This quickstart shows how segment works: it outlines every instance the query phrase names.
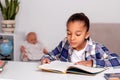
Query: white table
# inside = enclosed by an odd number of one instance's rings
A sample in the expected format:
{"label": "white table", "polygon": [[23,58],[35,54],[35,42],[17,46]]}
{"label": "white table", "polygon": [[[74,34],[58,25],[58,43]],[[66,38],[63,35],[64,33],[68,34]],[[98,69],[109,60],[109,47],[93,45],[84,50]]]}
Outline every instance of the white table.
{"label": "white table", "polygon": [[57,73],[43,72],[37,69],[39,68],[37,68],[39,64],[38,62],[23,62],[11,61],[7,63],[5,67],[3,72],[1,73],[0,74],[0,80],[8,80],[6,79],[11,80],[84,80],[82,79],[87,80],[105,80],[104,75],[104,73],[111,72],[120,72],[120,69],[115,69],[111,68],[105,71],[94,76],[83,75],[71,74],[61,74]]}

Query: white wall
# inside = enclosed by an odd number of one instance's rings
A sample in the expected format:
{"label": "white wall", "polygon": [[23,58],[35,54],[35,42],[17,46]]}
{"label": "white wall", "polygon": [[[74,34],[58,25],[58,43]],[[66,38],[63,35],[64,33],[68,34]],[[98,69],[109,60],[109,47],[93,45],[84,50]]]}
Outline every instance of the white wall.
{"label": "white wall", "polygon": [[119,11],[120,5],[120,0],[20,0],[20,10],[16,18],[16,32],[15,30],[16,38],[15,36],[16,40],[15,47],[16,47],[15,52],[15,60],[18,60],[20,52],[19,51],[20,43],[21,45],[23,39],[22,39],[25,32],[32,31],[36,31],[42,41],[49,50],[51,50],[56,46],[58,45],[59,41],[63,39],[65,36],[66,22],[69,16],[77,12],[83,12],[89,17],[91,22],[94,23],[120,23],[120,9]]}

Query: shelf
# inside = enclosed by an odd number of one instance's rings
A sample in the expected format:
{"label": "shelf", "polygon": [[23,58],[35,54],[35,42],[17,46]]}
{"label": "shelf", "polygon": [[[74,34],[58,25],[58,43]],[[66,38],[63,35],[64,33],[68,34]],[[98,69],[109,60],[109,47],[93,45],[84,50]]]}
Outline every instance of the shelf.
{"label": "shelf", "polygon": [[2,35],[5,36],[3,35],[10,36],[14,36],[14,33],[0,33],[0,35]]}

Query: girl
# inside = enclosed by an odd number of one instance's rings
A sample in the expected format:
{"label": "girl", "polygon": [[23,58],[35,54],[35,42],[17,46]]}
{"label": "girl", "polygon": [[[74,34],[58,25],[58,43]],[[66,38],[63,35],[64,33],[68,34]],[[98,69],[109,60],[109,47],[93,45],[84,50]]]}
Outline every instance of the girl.
{"label": "girl", "polygon": [[112,67],[119,66],[120,64],[120,57],[116,54],[109,51],[105,46],[94,41],[90,38],[89,28],[90,26],[89,20],[87,16],[83,13],[76,13],[71,16],[70,17],[68,20],[66,25],[67,27],[66,32],[67,30],[67,36],[64,40],[60,42],[58,46],[52,51],[46,55],[42,57],[41,63],[43,64],[48,63],[50,63],[50,61],[57,60],[68,62],[73,62],[73,63],[87,66],[94,67],[107,67],[114,66]]}

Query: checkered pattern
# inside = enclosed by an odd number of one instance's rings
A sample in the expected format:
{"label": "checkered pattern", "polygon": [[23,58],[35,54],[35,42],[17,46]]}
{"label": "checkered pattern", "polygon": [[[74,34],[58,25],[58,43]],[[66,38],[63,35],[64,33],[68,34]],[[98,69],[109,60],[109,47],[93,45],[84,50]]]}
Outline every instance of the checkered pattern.
{"label": "checkered pattern", "polygon": [[[85,60],[93,60],[93,67],[114,67],[118,66],[116,67],[120,66],[120,57],[115,53],[110,52],[104,45],[97,43],[96,42],[91,40],[91,39],[88,40],[88,44],[87,46],[84,53],[85,53]],[[58,60],[66,62],[71,62],[71,55],[73,51],[73,49],[69,44],[66,38],[64,40],[60,42],[58,46],[48,54],[43,56],[42,60],[44,58],[48,58],[52,61],[54,60]]]}

